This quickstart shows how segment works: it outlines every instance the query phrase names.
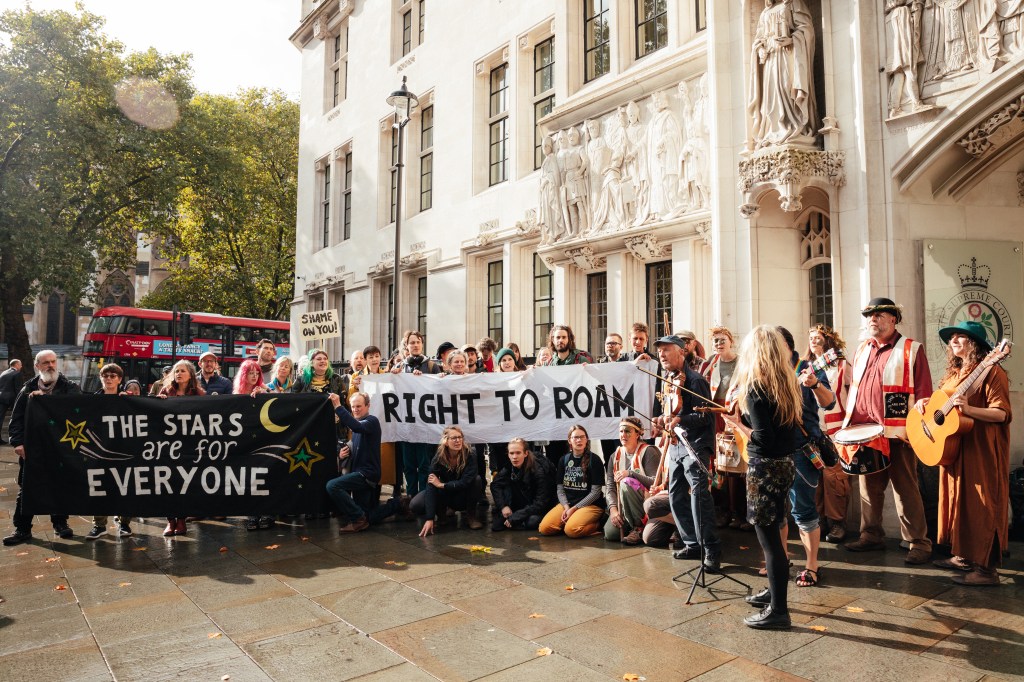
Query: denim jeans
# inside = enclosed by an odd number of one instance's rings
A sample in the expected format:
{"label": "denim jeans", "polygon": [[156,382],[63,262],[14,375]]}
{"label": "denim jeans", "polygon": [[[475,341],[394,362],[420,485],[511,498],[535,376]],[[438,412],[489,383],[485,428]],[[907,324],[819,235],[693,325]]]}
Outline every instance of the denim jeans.
{"label": "denim jeans", "polygon": [[[682,541],[689,548],[703,544],[711,556],[720,553],[720,540],[716,534],[714,507],[707,474],[681,444],[673,444],[669,451],[669,471],[670,479],[669,494],[671,510]],[[699,452],[698,455],[705,469],[710,465],[711,453]]]}
{"label": "denim jeans", "polygon": [[326,486],[327,493],[339,511],[340,519],[343,523],[352,523],[365,516],[371,524],[377,523],[385,518],[392,515],[397,511],[398,503],[393,498],[384,503],[372,508],[373,496],[376,492],[376,485],[371,483],[359,472],[352,472],[335,478],[328,482]]}
{"label": "denim jeans", "polygon": [[789,498],[792,509],[792,514],[800,530],[806,533],[814,531],[819,525],[819,517],[815,501],[817,487],[821,484],[822,474],[802,452],[794,452],[793,458],[797,474],[789,493]]}

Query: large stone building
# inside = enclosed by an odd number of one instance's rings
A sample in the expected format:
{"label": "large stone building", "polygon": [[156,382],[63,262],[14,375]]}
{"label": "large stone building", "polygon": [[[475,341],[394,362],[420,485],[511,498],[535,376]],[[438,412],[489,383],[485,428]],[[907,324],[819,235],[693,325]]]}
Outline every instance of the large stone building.
{"label": "large stone building", "polygon": [[[713,0],[319,0],[302,0],[300,24],[290,38],[303,55],[296,282],[293,312],[337,308],[345,333],[327,345],[335,360],[368,343],[394,348],[389,337],[396,212],[401,211],[399,327],[425,330],[429,346],[490,336],[531,349],[541,344],[552,321],[572,324],[580,345],[599,350],[606,330],[626,331],[635,320],[699,331],[720,323],[742,333],[761,322],[780,323],[800,332],[818,320],[832,324],[854,343],[860,334],[860,309],[871,296],[889,296],[904,306],[904,332],[926,341],[934,373],[944,366],[937,326],[968,317],[987,324],[993,338],[1013,335],[1013,323],[1024,319],[1020,220],[1024,210],[1024,4],[991,0]],[[386,98],[404,79],[420,101],[405,129],[404,181],[397,187],[398,129]],[[1024,365],[1011,360],[1011,382],[1018,408]]]}

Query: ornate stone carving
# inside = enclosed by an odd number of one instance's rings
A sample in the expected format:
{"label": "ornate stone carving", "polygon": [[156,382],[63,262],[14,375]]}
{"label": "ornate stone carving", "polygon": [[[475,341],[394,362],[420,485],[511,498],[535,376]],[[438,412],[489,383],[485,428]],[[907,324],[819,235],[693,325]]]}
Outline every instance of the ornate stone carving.
{"label": "ornate stone carving", "polygon": [[758,215],[760,211],[760,206],[757,204],[751,203],[747,203],[740,206],[739,209],[740,214],[745,218],[749,219]]}
{"label": "ornate stone carving", "polygon": [[976,158],[980,157],[990,150],[1000,145],[1024,129],[1024,97],[1020,97],[1011,102],[998,112],[959,140],[958,143],[967,153]]}
{"label": "ornate stone carving", "polygon": [[711,221],[703,221],[695,225],[695,230],[698,235],[707,246],[711,246],[712,242],[711,229]]}
{"label": "ornate stone carving", "polygon": [[595,256],[593,249],[589,246],[583,246],[577,248],[569,249],[565,251],[566,256],[581,270],[586,271],[591,271],[603,268],[606,264],[606,258]]}
{"label": "ornate stone carving", "polygon": [[837,188],[844,186],[846,178],[844,166],[845,153],[841,151],[823,151],[789,147],[782,147],[759,151],[740,161],[738,189],[748,195],[755,186],[766,186],[776,189],[782,197],[781,204],[784,211],[793,212],[801,210],[801,194],[809,179],[818,178]]}
{"label": "ornate stone carving", "polygon": [[1018,189],[1018,206],[1024,206],[1024,169],[1023,171],[1018,172],[1016,176]]}
{"label": "ornate stone carving", "polygon": [[580,141],[580,130],[572,125],[567,131],[561,131],[558,136],[558,150],[556,156],[561,178],[561,207],[566,235],[571,239],[585,234],[589,231],[590,208],[587,166],[584,151]]}
{"label": "ornate stone carving", "polygon": [[313,27],[313,35],[315,39],[325,40],[327,37],[327,28],[328,18],[324,16],[319,16],[314,20]]}
{"label": "ornate stone carving", "polygon": [[625,245],[632,255],[642,262],[647,262],[663,258],[668,254],[664,246],[659,245],[655,236],[651,233],[646,233],[637,236],[627,237],[624,241]]}
{"label": "ornate stone carving", "polygon": [[401,258],[401,265],[404,267],[409,267],[417,265],[425,261],[426,257],[426,254],[422,252],[414,252]]}
{"label": "ornate stone carving", "polygon": [[681,154],[682,172],[680,182],[681,199],[692,209],[701,209],[710,206],[710,185],[708,161],[708,153],[709,143],[707,137],[710,131],[707,123],[709,115],[708,108],[709,102],[707,80],[707,74],[703,74],[699,80],[691,84],[679,82],[678,89],[683,108],[683,124],[685,135],[685,140]]}
{"label": "ornate stone carving", "polygon": [[815,41],[814,20],[804,0],[768,0],[756,23],[750,58],[750,80],[748,86],[748,97],[750,117],[748,150],[786,144],[813,145],[817,128],[813,70]]}
{"label": "ornate stone carving", "polygon": [[667,93],[663,91],[657,91],[653,93],[651,106],[652,114],[648,127],[648,155],[651,185],[651,214],[657,218],[668,219],[676,217],[682,213],[684,206],[679,191],[680,160],[683,153],[683,139],[681,127],[675,113],[669,108]]}
{"label": "ornate stone carving", "polygon": [[538,222],[537,209],[528,209],[525,214],[524,220],[515,222],[515,228],[518,236],[523,237],[527,237],[534,236],[541,231]]}

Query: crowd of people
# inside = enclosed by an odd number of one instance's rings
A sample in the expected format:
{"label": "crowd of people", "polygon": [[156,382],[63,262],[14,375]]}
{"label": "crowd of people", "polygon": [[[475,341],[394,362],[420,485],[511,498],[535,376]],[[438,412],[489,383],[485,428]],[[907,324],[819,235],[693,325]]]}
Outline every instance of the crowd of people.
{"label": "crowd of people", "polygon": [[[273,342],[261,340],[256,357],[242,363],[233,382],[220,375],[216,354],[203,353],[196,368],[187,360],[178,361],[152,394],[161,397],[282,392],[325,394],[335,407],[341,474],[326,485],[343,533],[357,533],[392,517],[417,521],[421,537],[437,532],[460,512],[469,529],[483,529],[490,509],[490,531],[523,530],[655,547],[673,546],[675,559],[700,562],[706,572],[721,572],[722,526],[754,531],[763,551],[767,587],[746,598],[759,611],[744,620],[757,629],[789,629],[789,517],[795,521],[804,557],[793,584],[806,589],[823,583],[817,555],[821,541],[840,543],[852,553],[885,550],[882,512],[885,490],[892,483],[907,564],[918,565],[933,560],[914,452],[906,441],[909,410],[923,411],[933,386],[921,344],[898,332],[903,310],[888,298],[875,298],[862,311],[865,338],[850,357],[838,332],[822,324],[808,330],[803,354],[788,329],[766,325],[755,327],[739,343],[726,326],[709,329],[710,355],[691,330],[667,334],[651,342],[646,324],[634,323],[628,336],[629,351],[621,334],[609,333],[599,357],[577,348],[571,327],[552,326],[547,346],[537,350],[533,367],[628,361],[657,377],[655,414],[622,417],[617,438],[592,442],[583,425],[571,425],[564,441],[540,442],[523,433],[506,442],[472,446],[460,426],[447,426],[439,443],[385,443],[362,383],[364,376],[386,372],[459,376],[479,372],[520,372],[528,369],[519,347],[485,338],[475,345],[440,344],[435,355],[427,357],[421,332],[406,332],[400,350],[387,359],[374,345],[352,354],[347,371],[335,371],[325,350],[315,349],[299,359],[277,358]],[[987,368],[977,388],[954,399],[954,407],[976,424],[961,442],[961,456],[941,467],[938,542],[951,547],[953,557],[933,562],[955,572],[953,580],[966,585],[999,585],[997,569],[1007,542],[1010,401],[1006,373],[997,364]],[[941,388],[951,393],[972,374],[992,347],[980,325],[968,321],[939,331],[949,351]],[[13,402],[10,439],[23,460],[25,403],[37,395],[79,392],[78,386],[58,372],[56,355],[44,350],[35,357],[36,375],[22,386]],[[120,366],[103,366],[101,393],[139,395],[143,387],[124,382]],[[20,492],[6,546],[31,540],[32,517],[22,513]],[[853,477],[859,480],[860,529],[851,534],[846,518]],[[169,518],[165,536],[186,534],[188,518]],[[65,516],[52,516],[55,533],[64,539],[73,535]],[[95,517],[87,540],[107,534],[107,517]],[[245,523],[251,531],[272,526],[275,518],[250,516]],[[873,428],[872,437],[853,440],[842,435],[864,425]],[[131,535],[130,518],[118,517],[117,535]],[[878,464],[868,474],[855,468],[859,460]],[[385,480],[383,462],[394,463],[394,480]],[[382,485],[392,485],[394,493],[382,501]]]}

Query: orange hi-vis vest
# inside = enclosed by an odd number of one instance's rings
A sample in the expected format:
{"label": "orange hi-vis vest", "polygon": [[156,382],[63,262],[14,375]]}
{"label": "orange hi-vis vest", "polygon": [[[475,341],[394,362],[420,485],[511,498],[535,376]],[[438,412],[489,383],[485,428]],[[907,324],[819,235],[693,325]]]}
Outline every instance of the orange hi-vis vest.
{"label": "orange hi-vis vest", "polygon": [[[916,400],[914,382],[914,364],[922,344],[906,337],[901,337],[892,350],[882,372],[883,435],[888,438],[897,438],[906,439],[906,417]],[[843,428],[848,426],[856,402],[858,386],[865,372],[872,345],[871,341],[865,341],[858,349],[854,362],[854,368],[847,404],[849,408],[842,424]]]}

